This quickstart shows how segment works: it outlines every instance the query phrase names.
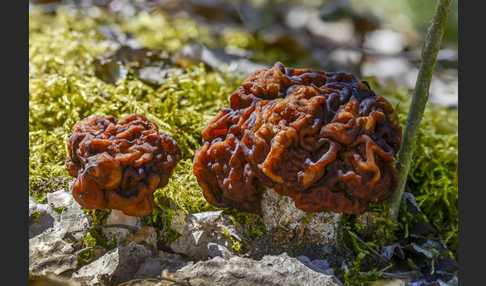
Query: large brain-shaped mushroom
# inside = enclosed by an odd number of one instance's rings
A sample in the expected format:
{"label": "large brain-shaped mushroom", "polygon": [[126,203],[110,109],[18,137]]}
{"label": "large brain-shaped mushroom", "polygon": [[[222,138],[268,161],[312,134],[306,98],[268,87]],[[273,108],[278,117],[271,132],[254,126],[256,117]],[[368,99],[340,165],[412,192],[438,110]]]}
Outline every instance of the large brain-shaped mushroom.
{"label": "large brain-shaped mushroom", "polygon": [[230,207],[249,212],[259,212],[262,193],[267,188],[274,188],[279,194],[291,197],[298,208],[308,212],[332,211],[353,214],[364,213],[369,203],[387,199],[397,182],[397,172],[394,166],[394,156],[400,147],[401,129],[396,114],[392,107],[383,97],[375,95],[366,82],[360,82],[351,74],[340,72],[328,72],[288,68],[277,62],[272,68],[256,71],[246,79],[230,98],[231,107],[222,109],[202,132],[204,144],[197,152],[194,161],[194,172],[208,202],[219,207]]}
{"label": "large brain-shaped mushroom", "polygon": [[181,158],[181,152],[176,142],[168,135],[159,131],[157,126],[142,115],[133,114],[119,121],[112,116],[101,117],[92,115],[82,120],[74,125],[69,139],[68,148],[69,156],[66,162],[66,166],[71,176],[77,178],[73,188],[73,195],[77,202],[87,209],[118,209],[130,216],[144,216],[150,214],[153,208],[153,192],[159,187],[165,186],[176,164]]}

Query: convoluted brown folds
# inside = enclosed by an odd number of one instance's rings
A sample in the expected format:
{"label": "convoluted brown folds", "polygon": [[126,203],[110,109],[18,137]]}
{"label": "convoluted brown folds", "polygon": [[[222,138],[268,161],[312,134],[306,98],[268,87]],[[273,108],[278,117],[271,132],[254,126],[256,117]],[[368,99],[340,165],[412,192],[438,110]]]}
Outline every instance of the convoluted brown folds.
{"label": "convoluted brown folds", "polygon": [[383,97],[375,95],[366,82],[360,82],[352,74],[288,68],[277,62],[272,68],[255,71],[230,97],[231,108],[223,108],[202,132],[204,144],[197,152],[194,161],[194,171],[206,199],[212,204],[219,207],[230,207],[249,212],[259,212],[262,193],[267,188],[273,188],[280,194],[293,198],[297,207],[308,212],[334,211],[355,214],[363,213],[370,203],[385,199],[389,196],[397,181],[397,172],[394,166],[394,155],[399,149],[401,138],[401,128],[393,108]]}
{"label": "convoluted brown folds", "polygon": [[159,187],[165,186],[176,164],[181,158],[181,152],[176,142],[168,135],[159,131],[157,126],[142,115],[135,114],[118,121],[112,116],[101,117],[92,115],[75,124],[72,130],[74,134],[70,135],[68,148],[69,154],[66,164],[69,174],[77,179],[73,188],[73,197],[84,207],[90,209],[118,209],[131,216],[144,216],[150,214],[154,206],[153,197],[153,192]]}

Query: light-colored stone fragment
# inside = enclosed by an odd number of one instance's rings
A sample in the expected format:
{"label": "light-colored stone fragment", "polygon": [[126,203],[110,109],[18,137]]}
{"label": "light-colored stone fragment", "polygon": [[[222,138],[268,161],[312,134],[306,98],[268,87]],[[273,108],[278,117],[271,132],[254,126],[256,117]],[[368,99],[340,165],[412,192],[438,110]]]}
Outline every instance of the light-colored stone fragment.
{"label": "light-colored stone fragment", "polygon": [[181,219],[174,215],[171,224],[172,229],[174,229],[181,235],[175,241],[170,244],[171,249],[175,252],[187,255],[194,259],[206,259],[215,253],[214,247],[209,247],[210,242],[219,245],[227,249],[232,249],[233,243],[243,241],[239,230],[242,228],[238,225],[235,225],[227,216],[223,215],[223,211],[210,211],[186,215],[181,213],[178,214],[184,216],[184,224],[182,224]]}
{"label": "light-colored stone fragment", "polygon": [[236,256],[226,260],[220,257],[216,257],[207,261],[201,261],[194,264],[190,264],[178,270],[176,275],[180,278],[184,279],[194,286],[210,285],[215,286],[249,286],[268,285],[291,286],[300,286],[304,285],[309,286],[336,286],[343,285],[333,276],[324,274],[312,270],[295,258],[289,257],[286,253],[276,256],[265,256],[260,261]]}
{"label": "light-colored stone fragment", "polygon": [[131,279],[145,260],[150,257],[152,253],[150,249],[140,244],[133,242],[128,242],[128,243],[120,246],[110,251],[96,260],[80,268],[72,277],[77,280],[81,281],[87,285],[116,285],[119,283],[127,281]]}
{"label": "light-colored stone fragment", "polygon": [[58,208],[71,206],[73,203],[74,199],[71,193],[65,191],[65,190],[61,189],[61,190],[55,192],[49,193],[47,193],[47,201],[49,205],[53,208]]}

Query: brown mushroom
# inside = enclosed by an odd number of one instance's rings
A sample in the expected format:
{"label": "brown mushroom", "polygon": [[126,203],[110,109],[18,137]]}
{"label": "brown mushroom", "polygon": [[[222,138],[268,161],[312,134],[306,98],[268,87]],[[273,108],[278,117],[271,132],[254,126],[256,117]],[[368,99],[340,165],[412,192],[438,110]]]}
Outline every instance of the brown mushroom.
{"label": "brown mushroom", "polygon": [[332,211],[353,214],[364,213],[369,203],[387,199],[397,182],[397,172],[394,165],[394,156],[399,148],[401,140],[401,129],[395,112],[390,104],[371,90],[366,82],[360,82],[351,74],[340,72],[332,72],[287,68],[277,62],[272,68],[257,71],[250,75],[230,97],[231,108],[223,108],[202,132],[204,145],[195,153],[194,172],[208,202],[218,207],[230,207],[249,212],[259,212],[262,193],[267,188],[274,188],[279,194],[291,197],[298,208],[308,212]]}
{"label": "brown mushroom", "polygon": [[165,186],[175,166],[181,158],[181,152],[176,142],[168,135],[159,131],[157,125],[141,115],[135,114],[118,121],[112,116],[101,117],[92,115],[80,121],[73,126],[68,145],[69,156],[66,162],[66,166],[71,176],[77,178],[73,188],[73,195],[77,202],[87,209],[117,209],[130,216],[145,216],[151,213],[154,206],[153,193],[157,188]]}

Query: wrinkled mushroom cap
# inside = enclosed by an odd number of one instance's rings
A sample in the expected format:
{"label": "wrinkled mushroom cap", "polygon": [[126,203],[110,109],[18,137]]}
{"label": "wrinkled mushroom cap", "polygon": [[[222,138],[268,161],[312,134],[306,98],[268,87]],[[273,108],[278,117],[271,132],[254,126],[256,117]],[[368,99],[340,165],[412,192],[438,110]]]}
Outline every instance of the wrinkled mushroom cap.
{"label": "wrinkled mushroom cap", "polygon": [[267,188],[274,188],[279,194],[291,197],[298,208],[308,212],[334,211],[355,214],[364,213],[369,203],[387,199],[397,182],[397,172],[394,165],[394,156],[400,147],[401,129],[396,114],[391,105],[382,97],[375,94],[365,82],[360,82],[351,74],[340,72],[329,72],[287,68],[277,62],[272,68],[257,71],[249,76],[230,98],[230,107],[221,110],[202,132],[204,145],[195,153],[194,172],[208,202],[218,207],[230,207],[249,212],[259,212],[262,193]]}
{"label": "wrinkled mushroom cap", "polygon": [[118,209],[131,216],[144,216],[150,214],[154,206],[153,193],[158,187],[162,187],[166,185],[174,167],[181,158],[181,152],[176,142],[168,135],[159,131],[157,126],[142,115],[135,114],[118,121],[112,116],[101,117],[92,115],[75,124],[72,129],[72,134],[69,139],[68,146],[69,157],[66,162],[66,166],[71,176],[77,178],[73,188],[73,195],[77,202],[87,209]]}

